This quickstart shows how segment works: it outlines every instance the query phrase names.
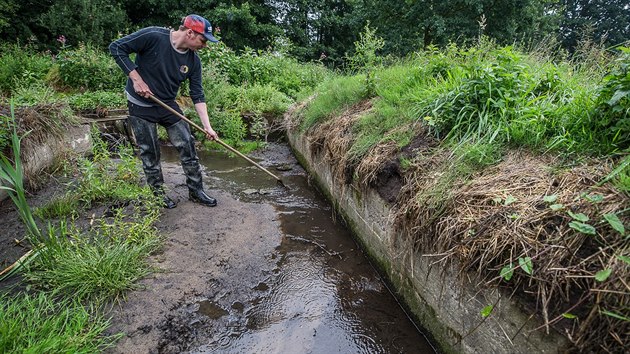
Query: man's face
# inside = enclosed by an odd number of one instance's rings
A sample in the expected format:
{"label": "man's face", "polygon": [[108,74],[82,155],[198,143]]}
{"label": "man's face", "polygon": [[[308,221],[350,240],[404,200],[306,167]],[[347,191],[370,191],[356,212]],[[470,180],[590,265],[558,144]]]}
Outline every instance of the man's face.
{"label": "man's face", "polygon": [[191,35],[192,39],[191,37],[190,49],[194,50],[198,50],[203,48],[207,46],[207,39],[203,34],[190,30]]}

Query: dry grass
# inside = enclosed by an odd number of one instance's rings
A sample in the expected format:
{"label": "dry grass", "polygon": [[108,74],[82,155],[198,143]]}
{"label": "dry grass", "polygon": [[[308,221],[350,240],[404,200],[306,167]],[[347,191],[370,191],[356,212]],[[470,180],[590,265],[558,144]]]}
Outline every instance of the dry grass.
{"label": "dry grass", "polygon": [[[439,168],[428,168],[427,164],[435,166],[444,165],[429,159],[419,164],[404,190],[395,218],[398,226],[424,254],[437,254],[436,263],[454,261],[458,264],[462,275],[473,271],[483,280],[481,286],[509,286],[513,292],[535,304],[530,310],[540,316],[544,323],[541,329],[549,330],[549,326],[555,326],[565,333],[579,350],[618,352],[629,345],[630,326],[628,321],[607,315],[603,311],[627,317],[630,306],[630,266],[616,256],[629,255],[630,242],[603,220],[603,214],[627,210],[618,215],[627,226],[630,222],[628,211],[630,198],[607,185],[596,186],[610,171],[610,166],[597,161],[562,171],[555,171],[550,167],[557,164],[550,158],[541,158],[521,152],[512,152],[499,164],[470,179],[467,184],[457,180],[441,201],[432,200],[422,191],[439,189],[439,172]],[[588,215],[590,224],[596,227],[597,235],[583,234],[568,226],[572,219],[567,210]],[[528,274],[518,266],[518,260],[531,257],[534,273]],[[507,283],[500,275],[500,270],[510,264],[514,266],[514,277]],[[565,208],[555,211],[542,198],[557,195],[556,203],[563,204]],[[611,277],[602,282],[595,280],[595,274],[604,269],[612,269]],[[601,196],[602,200],[598,202],[589,201],[584,195]],[[578,319],[567,319],[572,315]]]}
{"label": "dry grass", "polygon": [[352,182],[356,162],[350,161],[348,156],[348,152],[355,138],[352,132],[352,126],[360,117],[371,109],[372,105],[370,101],[365,101],[360,104],[352,107],[344,112],[340,116],[330,119],[315,127],[308,133],[309,137],[310,147],[312,155],[322,155],[324,161],[332,167],[333,173],[333,178],[341,185],[346,185]]}
{"label": "dry grass", "polygon": [[[58,103],[56,104],[42,104],[26,107],[15,107],[14,114],[18,136],[22,137],[22,149],[25,153],[23,157],[24,163],[28,163],[28,158],[38,158],[37,156],[27,153],[48,141],[50,137],[61,137],[68,126],[76,123],[76,118],[68,114],[69,110],[65,104]],[[27,186],[31,189],[36,189],[42,180],[41,176],[26,176]],[[10,107],[0,106],[0,114],[10,118]],[[10,155],[10,148],[2,153]]]}

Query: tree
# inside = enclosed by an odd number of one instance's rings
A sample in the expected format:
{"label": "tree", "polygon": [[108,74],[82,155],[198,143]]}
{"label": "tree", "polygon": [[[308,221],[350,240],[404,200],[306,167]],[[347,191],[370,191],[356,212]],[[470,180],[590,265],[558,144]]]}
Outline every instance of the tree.
{"label": "tree", "polygon": [[630,38],[630,6],[627,0],[611,0],[605,1],[583,0],[562,0],[563,10],[563,16],[560,33],[563,42],[563,46],[571,51],[575,49],[579,41],[585,37],[590,36],[592,40],[604,43],[608,46],[614,46],[627,42]]}
{"label": "tree", "polygon": [[126,14],[122,9],[118,3],[105,0],[63,0],[61,1],[56,1],[45,13],[40,16],[40,20],[43,26],[49,30],[55,37],[63,35],[70,44],[78,44],[79,42],[90,43],[94,45],[104,47],[110,43],[112,39],[116,37],[117,33],[128,26],[128,20]]}
{"label": "tree", "polygon": [[247,2],[238,6],[221,4],[214,9],[207,12],[205,18],[212,19],[211,21],[215,26],[220,28],[220,35],[222,40],[235,50],[241,50],[247,47],[255,49],[266,49],[272,44],[275,37],[282,34],[281,29],[272,22],[272,12],[260,3],[257,6],[251,5]]}
{"label": "tree", "polygon": [[352,50],[353,43],[356,39],[363,23],[354,16],[354,9],[350,0],[319,0],[315,1],[301,0],[290,0],[280,1],[272,0],[268,3],[274,8],[276,24],[281,28],[288,39],[293,43],[294,47],[292,54],[303,60],[314,60],[326,57],[328,62],[339,62],[346,52]]}
{"label": "tree", "polygon": [[39,23],[38,19],[40,15],[49,9],[53,2],[52,0],[0,0],[0,23],[4,23],[0,27],[0,36],[4,41],[12,43],[31,43],[42,46],[51,41],[51,33]]}
{"label": "tree", "polygon": [[482,33],[502,43],[512,43],[516,40],[521,40],[525,37],[544,35],[539,31],[547,32],[551,30],[546,20],[547,13],[545,9],[552,0],[449,0],[445,1],[431,0],[408,0],[404,1],[386,0],[353,0],[357,7],[358,16],[379,29],[379,33],[385,40],[384,52],[398,55],[402,55],[430,45],[444,45],[450,41],[457,42],[464,42],[476,39]]}

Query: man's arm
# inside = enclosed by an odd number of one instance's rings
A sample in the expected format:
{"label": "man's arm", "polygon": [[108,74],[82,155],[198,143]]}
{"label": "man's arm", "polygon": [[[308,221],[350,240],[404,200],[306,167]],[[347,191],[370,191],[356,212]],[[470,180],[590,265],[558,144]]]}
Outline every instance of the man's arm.
{"label": "man's arm", "polygon": [[151,28],[145,28],[112,42],[109,46],[109,51],[116,62],[123,71],[131,80],[133,84],[134,90],[140,96],[147,98],[153,93],[137,71],[138,66],[130,59],[130,53],[140,53],[147,43],[153,29]]}
{"label": "man's arm", "polygon": [[207,138],[213,140],[218,139],[218,135],[213,129],[210,124],[209,118],[207,110],[207,106],[205,102],[199,102],[194,104],[196,112],[199,116],[205,131]]}

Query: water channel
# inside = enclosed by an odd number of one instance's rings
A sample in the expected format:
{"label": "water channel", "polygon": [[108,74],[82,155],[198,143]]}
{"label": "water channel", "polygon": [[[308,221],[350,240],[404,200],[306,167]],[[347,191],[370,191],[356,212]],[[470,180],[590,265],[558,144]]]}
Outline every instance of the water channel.
{"label": "water channel", "polygon": [[[278,187],[272,178],[242,159],[217,151],[208,152],[200,151],[200,161],[206,168],[205,184],[208,188],[228,192],[244,203],[266,203],[274,207],[280,225],[281,241],[273,256],[276,266],[266,279],[256,286],[248,303],[234,302],[228,310],[211,301],[201,301],[196,304],[195,311],[221,324],[213,335],[197,341],[203,344],[189,351],[195,353],[435,353],[436,351],[419,328],[409,318],[353,239],[350,233],[335,215],[330,205],[310,183],[307,175],[297,163],[286,145],[273,144],[274,163],[261,156],[258,162],[280,176],[288,188]],[[171,148],[163,148],[163,160],[178,163],[177,153]]]}

